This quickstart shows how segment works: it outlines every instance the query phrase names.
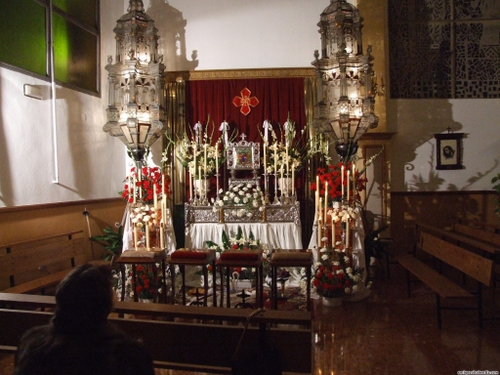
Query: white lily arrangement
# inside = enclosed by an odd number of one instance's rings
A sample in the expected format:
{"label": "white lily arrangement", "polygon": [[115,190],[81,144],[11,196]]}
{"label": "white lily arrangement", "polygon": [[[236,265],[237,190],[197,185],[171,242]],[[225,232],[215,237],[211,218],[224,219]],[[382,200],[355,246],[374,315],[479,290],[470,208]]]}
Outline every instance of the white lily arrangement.
{"label": "white lily arrangement", "polygon": [[252,213],[247,210],[250,209],[257,209],[260,211],[264,211],[265,202],[264,195],[259,187],[249,183],[240,183],[229,187],[228,191],[219,190],[219,197],[215,200],[213,200],[213,210],[214,212],[221,208],[233,208],[238,210],[237,217],[252,216]]}

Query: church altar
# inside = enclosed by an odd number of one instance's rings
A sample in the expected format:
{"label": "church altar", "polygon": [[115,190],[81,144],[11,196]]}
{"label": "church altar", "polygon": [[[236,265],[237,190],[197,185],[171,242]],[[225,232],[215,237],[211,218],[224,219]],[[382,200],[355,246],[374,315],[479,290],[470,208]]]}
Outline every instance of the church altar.
{"label": "church altar", "polygon": [[293,204],[280,205],[266,204],[262,210],[256,209],[246,209],[247,215],[242,216],[238,215],[239,209],[235,207],[215,208],[211,206],[195,206],[188,203],[185,204],[186,224],[186,246],[193,248],[203,248],[207,239],[217,243],[221,240],[223,230],[227,233],[236,232],[239,226],[246,237],[252,232],[256,239],[269,248],[302,249],[300,214],[300,206],[298,201]]}

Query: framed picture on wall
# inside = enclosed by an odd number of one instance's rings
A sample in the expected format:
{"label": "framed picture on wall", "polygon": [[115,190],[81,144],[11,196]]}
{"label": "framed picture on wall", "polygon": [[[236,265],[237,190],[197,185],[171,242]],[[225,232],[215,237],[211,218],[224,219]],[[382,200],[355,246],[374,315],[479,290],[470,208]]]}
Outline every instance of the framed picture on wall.
{"label": "framed picture on wall", "polygon": [[463,168],[462,161],[462,145],[463,133],[450,133],[446,134],[436,134],[434,135],[437,142],[436,145],[437,162],[436,167],[437,170],[448,170],[461,169]]}

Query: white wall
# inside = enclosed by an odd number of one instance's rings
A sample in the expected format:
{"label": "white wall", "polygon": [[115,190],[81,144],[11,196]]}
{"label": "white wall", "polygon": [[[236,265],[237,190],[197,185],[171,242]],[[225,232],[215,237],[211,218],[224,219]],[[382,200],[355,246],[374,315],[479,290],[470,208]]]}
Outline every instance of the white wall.
{"label": "white wall", "polygon": [[[153,7],[158,9],[161,3],[165,12],[169,6],[178,10],[186,22],[185,30],[187,56],[190,57],[193,50],[197,50],[199,63],[197,70],[259,68],[292,67],[311,67],[311,63],[314,59],[314,50],[320,49],[320,38],[317,25],[320,13],[330,4],[330,0],[168,0],[143,0],[145,8]],[[162,16],[147,12],[155,21]],[[160,35],[164,25],[158,24]]]}
{"label": "white wall", "polygon": [[[496,99],[480,100],[481,99],[461,100],[390,100],[388,107],[388,121],[395,125],[394,129],[397,133],[393,140],[393,150],[391,167],[392,177],[391,191],[437,191],[468,190],[488,190],[492,187],[491,178],[500,172],[500,138],[499,134],[500,100]],[[436,141],[433,134],[447,133],[448,126],[454,133],[464,133],[463,144],[463,170],[436,170]]]}

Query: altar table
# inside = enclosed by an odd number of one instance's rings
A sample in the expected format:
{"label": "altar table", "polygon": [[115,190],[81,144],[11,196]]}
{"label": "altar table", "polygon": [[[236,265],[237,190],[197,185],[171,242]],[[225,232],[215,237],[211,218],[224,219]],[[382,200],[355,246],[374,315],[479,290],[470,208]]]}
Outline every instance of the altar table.
{"label": "altar table", "polygon": [[186,228],[186,247],[191,248],[204,248],[205,241],[209,240],[219,244],[222,248],[222,232],[225,230],[229,237],[233,231],[235,236],[239,226],[247,239],[251,230],[255,239],[270,249],[276,248],[285,249],[302,249],[301,226],[293,222],[287,222],[279,223],[269,222],[267,223],[199,223],[189,224]]}

